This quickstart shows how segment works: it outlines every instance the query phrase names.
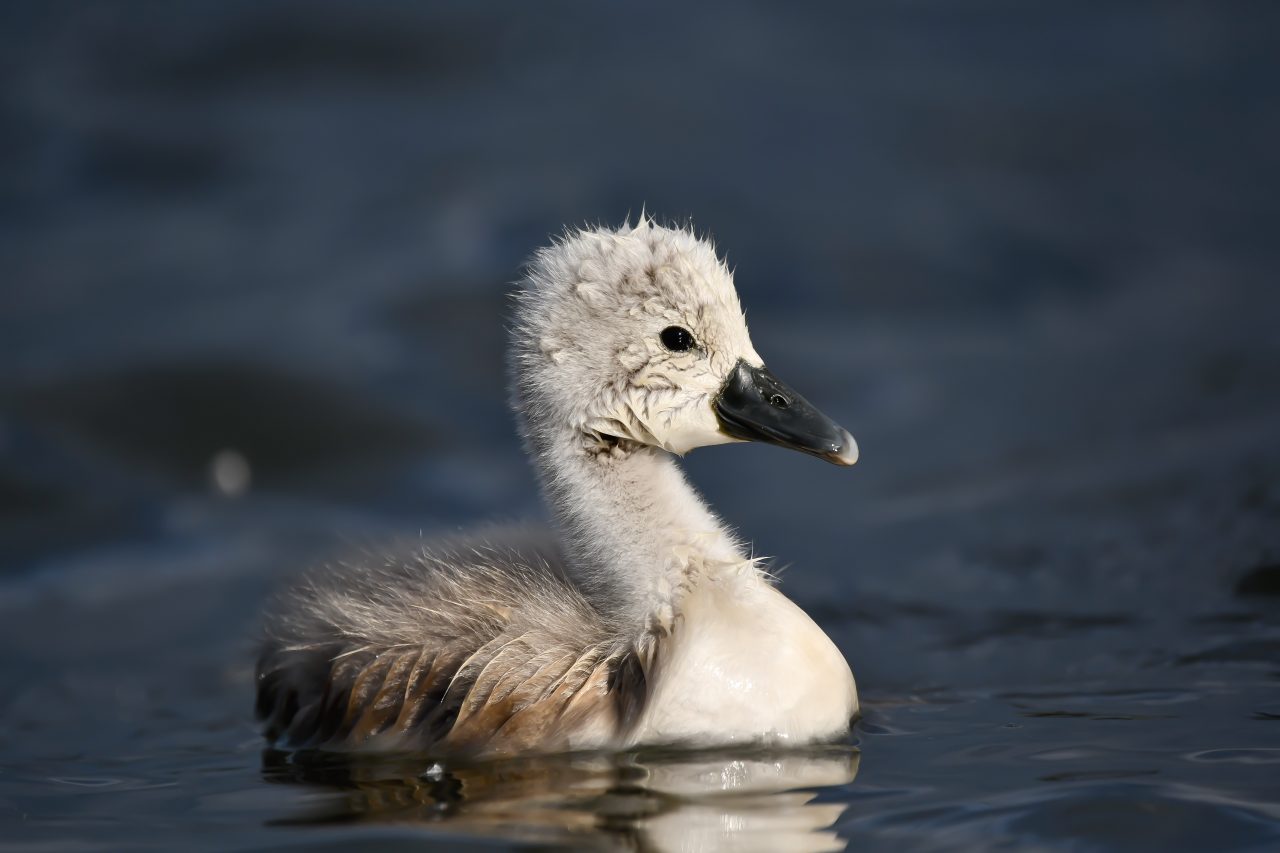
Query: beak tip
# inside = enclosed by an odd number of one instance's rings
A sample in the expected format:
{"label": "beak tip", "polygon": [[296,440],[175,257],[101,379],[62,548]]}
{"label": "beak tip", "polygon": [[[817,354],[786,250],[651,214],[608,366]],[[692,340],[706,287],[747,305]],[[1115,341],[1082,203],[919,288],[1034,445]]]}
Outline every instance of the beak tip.
{"label": "beak tip", "polygon": [[842,435],[838,447],[834,449],[829,458],[833,463],[846,467],[854,465],[859,460],[859,449],[856,441],[847,430],[842,430]]}

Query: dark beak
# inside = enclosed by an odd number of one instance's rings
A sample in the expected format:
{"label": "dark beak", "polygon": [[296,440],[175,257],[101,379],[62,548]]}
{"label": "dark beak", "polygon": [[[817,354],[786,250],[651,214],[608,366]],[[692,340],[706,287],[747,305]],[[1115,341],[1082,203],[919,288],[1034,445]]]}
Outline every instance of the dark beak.
{"label": "dark beak", "polygon": [[853,465],[858,459],[858,447],[852,436],[775,377],[765,367],[755,368],[740,360],[716,398],[713,405],[722,432],[733,438],[746,441],[762,441],[801,451],[840,465]]}

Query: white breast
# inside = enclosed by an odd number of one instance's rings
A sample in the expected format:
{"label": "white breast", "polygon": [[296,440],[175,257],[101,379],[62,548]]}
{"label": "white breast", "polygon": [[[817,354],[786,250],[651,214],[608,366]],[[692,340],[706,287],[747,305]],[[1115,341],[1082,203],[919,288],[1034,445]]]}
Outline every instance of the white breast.
{"label": "white breast", "polygon": [[680,742],[706,745],[749,741],[802,742],[844,733],[859,706],[853,676],[840,651],[802,610],[750,571],[737,576],[702,580],[681,605],[682,616],[662,646],[650,683],[652,693],[632,743]]}

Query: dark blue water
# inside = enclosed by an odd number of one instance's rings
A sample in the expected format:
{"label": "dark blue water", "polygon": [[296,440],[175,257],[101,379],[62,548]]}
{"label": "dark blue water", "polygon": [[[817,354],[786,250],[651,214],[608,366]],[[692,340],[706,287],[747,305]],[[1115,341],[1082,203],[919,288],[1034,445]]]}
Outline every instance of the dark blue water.
{"label": "dark blue water", "polygon": [[[0,850],[229,848],[574,844],[641,849],[1276,849],[1280,841],[1280,91],[1277,7],[1268,3],[990,2],[816,6],[508,5],[434,10],[394,3],[6,4],[0,23]],[[725,517],[786,568],[783,588],[822,623],[852,662],[866,706],[850,747],[782,754],[638,754],[468,765],[401,757],[356,762],[265,753],[251,716],[253,633],[269,592],[306,565],[491,519],[537,518],[541,511],[503,402],[504,295],[524,256],[565,223],[618,222],[641,208],[711,230],[734,266],[756,345],[777,372],[855,432],[864,458],[849,472],[768,447],[710,448],[689,458],[692,477]]]}

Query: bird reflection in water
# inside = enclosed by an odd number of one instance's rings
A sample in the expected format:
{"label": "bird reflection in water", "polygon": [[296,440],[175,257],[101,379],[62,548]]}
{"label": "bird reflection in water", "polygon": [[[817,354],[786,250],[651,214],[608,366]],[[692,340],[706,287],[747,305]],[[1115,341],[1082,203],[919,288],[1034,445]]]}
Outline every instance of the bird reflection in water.
{"label": "bird reflection in water", "polygon": [[445,763],[407,756],[368,756],[265,750],[262,771],[268,781],[331,789],[334,794],[303,812],[274,822],[287,825],[364,822],[433,827],[445,834],[499,836],[524,842],[568,844],[642,850],[716,850],[823,851],[844,849],[844,843],[832,828],[848,804],[818,800],[819,789],[853,782],[861,756],[856,748],[840,743],[785,751],[683,752],[653,750],[613,755],[591,754]]}

